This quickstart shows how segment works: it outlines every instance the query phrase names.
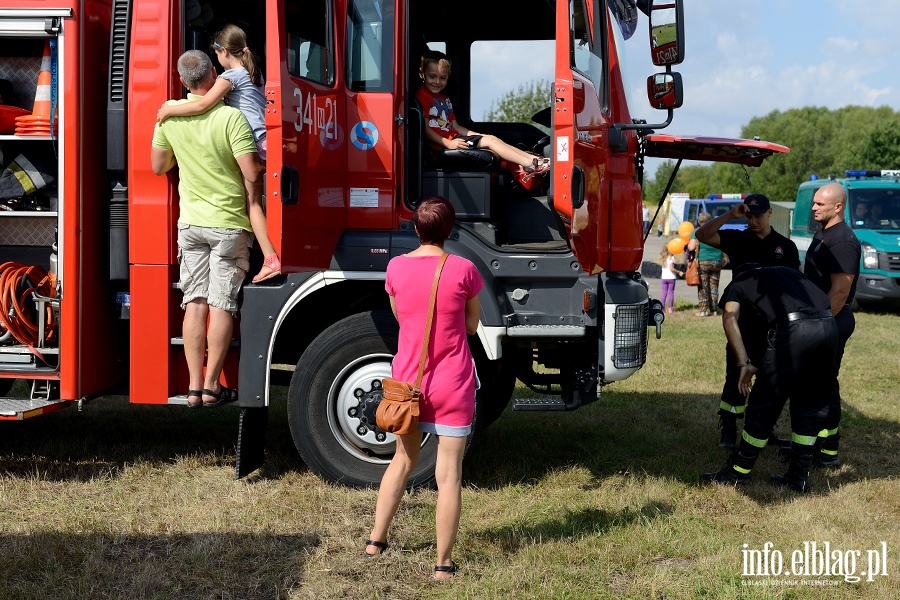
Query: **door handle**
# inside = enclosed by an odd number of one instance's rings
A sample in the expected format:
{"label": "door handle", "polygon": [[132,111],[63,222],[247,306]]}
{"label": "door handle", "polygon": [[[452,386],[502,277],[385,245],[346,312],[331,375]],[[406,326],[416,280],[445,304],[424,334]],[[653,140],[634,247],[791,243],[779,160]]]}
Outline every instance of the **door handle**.
{"label": "door handle", "polygon": [[294,167],[287,165],[283,165],[281,171],[281,201],[283,205],[296,205],[299,200],[299,173]]}

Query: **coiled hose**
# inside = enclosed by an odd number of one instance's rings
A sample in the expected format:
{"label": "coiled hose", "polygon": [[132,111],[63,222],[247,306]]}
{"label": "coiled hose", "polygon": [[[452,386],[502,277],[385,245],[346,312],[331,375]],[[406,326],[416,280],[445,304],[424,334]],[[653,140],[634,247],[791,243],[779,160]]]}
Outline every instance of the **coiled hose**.
{"label": "coiled hose", "polygon": [[[30,266],[14,262],[7,262],[0,265],[0,338],[5,338],[10,334],[19,342],[33,347],[39,345],[38,335],[39,331],[37,309],[32,299],[32,293],[47,297],[55,296],[55,281],[43,268],[37,265]],[[46,312],[43,345],[47,344],[54,339],[56,328],[56,320],[48,302],[44,308]]]}

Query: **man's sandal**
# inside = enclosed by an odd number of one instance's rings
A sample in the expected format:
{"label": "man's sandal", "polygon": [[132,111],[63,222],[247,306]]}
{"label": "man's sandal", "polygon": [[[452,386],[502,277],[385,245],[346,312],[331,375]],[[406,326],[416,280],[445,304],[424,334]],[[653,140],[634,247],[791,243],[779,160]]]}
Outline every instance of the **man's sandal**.
{"label": "man's sandal", "polygon": [[373,554],[369,554],[368,552],[364,551],[364,555],[367,559],[381,554],[385,552],[389,545],[386,541],[384,542],[367,539],[365,543],[366,548],[372,546],[379,549],[379,551]]}
{"label": "man's sandal", "polygon": [[202,406],[205,408],[214,408],[226,403],[237,401],[238,397],[238,393],[236,389],[229,388],[221,384],[219,392],[214,392],[208,389],[202,389],[202,396],[210,396],[216,399],[213,402],[202,401]]}
{"label": "man's sandal", "polygon": [[[450,579],[458,573],[459,569],[458,565],[453,561],[451,559],[451,564],[447,566],[443,565],[437,565],[434,567],[435,575],[435,579],[438,581],[442,581]],[[438,578],[436,573],[447,573],[450,575],[448,577],[444,577]]]}
{"label": "man's sandal", "polygon": [[[203,390],[190,390],[187,395],[187,406],[190,408],[198,408],[203,405],[202,398]],[[189,399],[193,397],[201,398],[199,402],[191,402]]]}

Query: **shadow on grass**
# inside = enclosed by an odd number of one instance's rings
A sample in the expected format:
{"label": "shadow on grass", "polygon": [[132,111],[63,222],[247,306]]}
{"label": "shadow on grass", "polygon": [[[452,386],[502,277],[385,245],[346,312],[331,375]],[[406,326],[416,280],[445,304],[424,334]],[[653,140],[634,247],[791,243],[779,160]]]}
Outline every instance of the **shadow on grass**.
{"label": "shadow on grass", "polygon": [[[600,402],[569,413],[513,413],[507,410],[498,421],[476,440],[466,458],[464,476],[466,481],[480,488],[501,488],[511,484],[536,482],[555,471],[572,466],[588,469],[598,487],[606,477],[616,474],[674,479],[699,485],[700,472],[717,470],[724,466],[727,453],[717,448],[718,432],[714,401],[708,394],[622,393],[607,391]],[[814,494],[865,479],[897,478],[900,474],[900,460],[895,451],[900,434],[900,423],[866,417],[845,401],[842,421],[843,441],[841,455],[844,466],[835,471],[812,471],[811,480]],[[754,480],[766,483],[770,475],[784,472],[787,467],[776,458],[774,449],[766,448],[754,470]],[[755,483],[745,488],[746,495],[761,504],[789,501],[791,495],[774,492],[767,484]],[[789,424],[784,414],[775,431],[788,436]]]}
{"label": "shadow on grass", "polygon": [[611,529],[634,523],[648,523],[654,519],[667,516],[673,512],[673,508],[666,503],[652,502],[647,504],[639,510],[627,509],[614,513],[592,508],[567,512],[563,518],[546,520],[536,524],[512,524],[507,526],[479,530],[474,536],[486,542],[497,545],[506,553],[514,553],[523,546],[531,545],[536,542],[561,541],[581,538],[586,535],[594,535],[601,534]]}
{"label": "shadow on grass", "polygon": [[321,541],[314,535],[183,534],[163,535],[122,535],[39,532],[26,535],[0,535],[0,598],[70,597],[75,598],[287,598],[303,583],[305,559]]}
{"label": "shadow on grass", "polygon": [[[50,481],[88,481],[97,477],[116,477],[125,466],[132,464],[171,464],[186,457],[196,456],[220,466],[234,467],[238,426],[239,408],[227,406],[215,409],[192,409],[182,406],[130,405],[126,397],[110,396],[90,401],[80,413],[74,406],[40,417],[20,422],[0,421],[0,473],[17,477],[33,476]],[[267,440],[267,461],[256,478],[276,479],[289,472],[306,470],[289,436],[284,398],[275,398],[272,405]]]}

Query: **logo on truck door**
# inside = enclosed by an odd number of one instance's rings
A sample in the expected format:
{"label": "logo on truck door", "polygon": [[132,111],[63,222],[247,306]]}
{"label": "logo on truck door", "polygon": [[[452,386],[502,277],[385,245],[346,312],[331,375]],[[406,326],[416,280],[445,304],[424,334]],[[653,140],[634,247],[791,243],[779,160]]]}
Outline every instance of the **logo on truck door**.
{"label": "logo on truck door", "polygon": [[362,121],[354,125],[351,134],[351,142],[357,149],[365,151],[372,149],[376,144],[379,137],[379,133],[377,128],[373,123],[366,121]]}

